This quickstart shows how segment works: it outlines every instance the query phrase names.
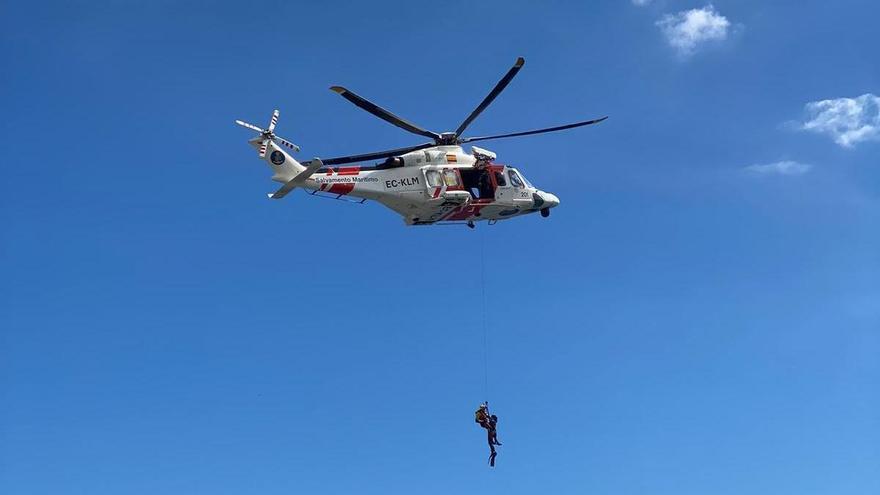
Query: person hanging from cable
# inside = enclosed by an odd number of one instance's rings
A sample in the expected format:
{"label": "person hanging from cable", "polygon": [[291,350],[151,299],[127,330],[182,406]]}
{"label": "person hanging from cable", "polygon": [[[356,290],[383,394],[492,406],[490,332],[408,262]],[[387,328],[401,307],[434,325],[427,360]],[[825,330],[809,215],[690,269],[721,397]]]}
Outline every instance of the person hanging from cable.
{"label": "person hanging from cable", "polygon": [[488,440],[490,445],[494,445],[501,446],[502,444],[498,441],[497,436],[497,428],[498,418],[495,414],[489,416]]}
{"label": "person hanging from cable", "polygon": [[496,445],[500,446],[501,444],[497,438],[497,425],[498,419],[496,415],[490,415],[487,402],[481,404],[475,413],[475,420],[479,425],[487,430],[487,439],[490,450],[489,462],[490,466],[494,467],[497,454],[495,447]]}
{"label": "person hanging from cable", "polygon": [[497,438],[497,424],[498,420],[497,416],[493,414],[489,416],[488,443],[490,448],[489,465],[494,468],[495,464],[495,460],[497,453],[494,447],[496,445],[502,445]]}
{"label": "person hanging from cable", "polygon": [[488,429],[489,414],[488,413],[488,401],[480,404],[478,409],[475,412],[475,422],[479,424],[482,427]]}

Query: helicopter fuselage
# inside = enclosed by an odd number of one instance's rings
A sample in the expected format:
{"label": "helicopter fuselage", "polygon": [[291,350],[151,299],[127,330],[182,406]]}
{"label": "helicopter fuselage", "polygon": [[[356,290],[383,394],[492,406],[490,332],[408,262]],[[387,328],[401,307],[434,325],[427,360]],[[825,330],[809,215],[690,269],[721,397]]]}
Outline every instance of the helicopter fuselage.
{"label": "helicopter fuselage", "polygon": [[[458,222],[471,223],[482,220],[493,222],[540,211],[545,217],[560,201],[555,195],[541,191],[530,184],[515,168],[493,163],[464,152],[461,146],[450,145],[429,148],[390,158],[384,162],[374,166],[356,166],[322,167],[312,174],[299,186],[314,194],[329,195],[338,199],[353,198],[376,201],[399,213],[408,225],[428,225],[440,222]],[[282,166],[286,160],[294,160],[285,152],[274,145],[267,157],[271,165]],[[277,174],[272,178],[282,183],[291,180],[286,174]]]}

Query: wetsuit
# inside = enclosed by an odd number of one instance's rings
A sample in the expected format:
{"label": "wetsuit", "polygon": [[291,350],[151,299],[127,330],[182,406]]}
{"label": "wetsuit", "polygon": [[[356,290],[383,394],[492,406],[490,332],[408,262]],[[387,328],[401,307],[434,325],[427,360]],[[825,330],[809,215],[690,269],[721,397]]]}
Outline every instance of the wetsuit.
{"label": "wetsuit", "polygon": [[491,415],[488,422],[488,441],[490,445],[501,445],[497,438],[497,425],[498,419],[496,415]]}
{"label": "wetsuit", "polygon": [[488,420],[486,428],[487,430],[487,439],[490,450],[489,463],[490,467],[494,467],[497,454],[495,447],[495,445],[502,445],[497,439],[497,432],[496,428],[498,419],[496,415],[491,415]]}

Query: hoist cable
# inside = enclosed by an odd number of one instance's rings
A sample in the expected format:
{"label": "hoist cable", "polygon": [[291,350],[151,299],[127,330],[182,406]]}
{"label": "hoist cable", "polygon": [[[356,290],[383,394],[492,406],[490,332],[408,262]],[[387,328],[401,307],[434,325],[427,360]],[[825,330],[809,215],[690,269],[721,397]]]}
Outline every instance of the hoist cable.
{"label": "hoist cable", "polygon": [[481,295],[481,314],[483,334],[484,360],[484,392],[485,400],[488,401],[489,393],[489,341],[488,328],[486,314],[486,301],[485,278],[485,236],[484,229],[480,229],[480,273]]}

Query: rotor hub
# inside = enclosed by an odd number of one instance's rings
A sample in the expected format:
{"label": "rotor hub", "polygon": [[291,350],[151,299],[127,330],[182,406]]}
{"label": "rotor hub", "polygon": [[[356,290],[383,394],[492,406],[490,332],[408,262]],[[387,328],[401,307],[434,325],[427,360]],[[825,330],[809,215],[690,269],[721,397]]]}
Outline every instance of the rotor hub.
{"label": "rotor hub", "polygon": [[458,135],[454,132],[444,132],[440,134],[439,144],[448,145],[458,144]]}

